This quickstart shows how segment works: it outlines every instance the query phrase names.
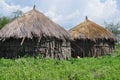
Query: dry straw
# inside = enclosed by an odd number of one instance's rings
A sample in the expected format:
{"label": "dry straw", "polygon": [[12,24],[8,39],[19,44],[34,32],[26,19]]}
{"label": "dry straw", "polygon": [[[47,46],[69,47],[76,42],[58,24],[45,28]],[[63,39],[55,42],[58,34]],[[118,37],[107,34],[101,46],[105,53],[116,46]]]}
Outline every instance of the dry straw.
{"label": "dry straw", "polygon": [[59,25],[55,23],[48,18],[40,12],[38,12],[35,8],[34,6],[33,10],[32,10],[28,12],[22,16],[18,18],[11,22],[1,29],[0,34],[0,38],[2,39],[11,38],[9,37],[16,38],[30,38],[32,39],[34,37],[40,37],[38,38],[45,37],[52,37],[57,38],[63,40],[69,39],[70,37],[68,32]]}
{"label": "dry straw", "polygon": [[108,39],[106,40],[110,39],[116,41],[117,39],[114,34],[110,32],[110,31],[95,23],[91,21],[86,17],[86,20],[80,24],[69,30],[69,32],[73,40],[76,39],[88,39],[92,40],[101,39]]}

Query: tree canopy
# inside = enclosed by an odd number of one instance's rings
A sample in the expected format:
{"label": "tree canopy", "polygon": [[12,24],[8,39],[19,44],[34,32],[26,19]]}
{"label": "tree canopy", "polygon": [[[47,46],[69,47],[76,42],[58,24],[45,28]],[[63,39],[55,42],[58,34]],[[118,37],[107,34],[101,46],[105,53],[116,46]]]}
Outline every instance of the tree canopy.
{"label": "tree canopy", "polygon": [[18,17],[22,16],[23,12],[21,10],[17,10],[13,12],[13,16],[14,14],[13,19],[19,18]]}
{"label": "tree canopy", "polygon": [[0,29],[4,27],[6,24],[15,19],[23,14],[24,13],[20,10],[17,10],[13,12],[13,17],[11,18],[5,16],[1,17],[0,18]]}
{"label": "tree canopy", "polygon": [[110,30],[113,34],[119,38],[120,38],[120,23],[112,23],[114,22],[109,23],[105,22],[104,24],[105,24],[106,29]]}
{"label": "tree canopy", "polygon": [[0,18],[0,29],[5,26],[5,25],[11,21],[11,19],[7,17],[4,16]]}

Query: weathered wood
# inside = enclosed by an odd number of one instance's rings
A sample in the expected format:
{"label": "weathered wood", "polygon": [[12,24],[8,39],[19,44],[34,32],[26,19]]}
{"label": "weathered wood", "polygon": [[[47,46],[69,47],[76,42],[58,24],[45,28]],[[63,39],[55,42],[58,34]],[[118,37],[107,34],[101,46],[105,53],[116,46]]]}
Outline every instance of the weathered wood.
{"label": "weathered wood", "polygon": [[[64,42],[60,40],[56,39],[46,39],[44,38],[39,41],[39,39],[35,38],[37,39],[25,39],[23,44],[21,45],[20,45],[21,43],[19,39],[18,40],[16,39],[9,39],[8,41],[2,42],[1,41],[0,48],[0,55],[1,57],[12,58],[21,57],[26,55],[29,56],[36,56],[40,54],[41,55],[45,58],[49,58],[60,59],[67,59],[71,57],[71,51],[67,49],[71,48],[70,47],[70,42],[68,41]],[[69,46],[68,44],[69,42]]]}
{"label": "weathered wood", "polygon": [[110,55],[114,52],[115,48],[114,49],[115,45],[114,46],[115,42],[114,41],[106,40],[103,39],[103,40],[100,39],[96,40],[96,42],[86,39],[87,40],[79,39],[79,40],[75,40],[71,42],[72,57],[78,57],[76,56],[85,57],[96,57],[106,55]]}

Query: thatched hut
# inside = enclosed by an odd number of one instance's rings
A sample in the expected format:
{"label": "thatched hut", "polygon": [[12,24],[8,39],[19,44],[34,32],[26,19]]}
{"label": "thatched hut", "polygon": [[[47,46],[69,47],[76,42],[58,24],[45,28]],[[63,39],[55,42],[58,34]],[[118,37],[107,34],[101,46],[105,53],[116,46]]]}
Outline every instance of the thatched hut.
{"label": "thatched hut", "polygon": [[35,7],[30,11],[24,14],[11,22],[3,27],[0,32],[0,55],[1,57],[10,58],[15,58],[21,56],[19,57],[26,55],[30,55],[35,56],[39,54],[39,53],[44,57],[49,58],[66,59],[71,57],[70,40],[70,36],[68,32],[63,28],[48,18],[43,14],[35,9]]}
{"label": "thatched hut", "polygon": [[72,53],[71,53],[73,57],[78,57],[76,56],[85,57],[95,57],[99,56],[112,54],[115,48],[115,43],[117,40],[115,36],[109,31],[101,26],[91,21],[86,17],[86,20],[80,24],[73,28],[69,30],[69,32],[72,38],[71,46],[72,48]]}

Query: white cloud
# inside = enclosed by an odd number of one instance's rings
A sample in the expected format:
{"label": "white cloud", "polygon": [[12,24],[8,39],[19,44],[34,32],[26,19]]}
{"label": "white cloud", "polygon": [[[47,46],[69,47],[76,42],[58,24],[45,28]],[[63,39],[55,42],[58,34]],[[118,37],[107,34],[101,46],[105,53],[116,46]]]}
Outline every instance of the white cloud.
{"label": "white cloud", "polygon": [[70,0],[56,0],[56,2],[52,3],[52,7],[51,4],[48,9],[47,11],[46,9],[46,15],[53,19],[56,22],[64,26],[65,26],[66,29],[69,29],[74,26],[78,24],[84,20],[85,16],[88,16],[90,19],[99,24],[103,24],[105,22],[103,21],[113,22],[113,21],[115,22],[120,21],[120,15],[119,17],[120,12],[117,8],[117,1],[115,0],[105,0],[101,2],[101,0],[89,0],[91,1],[85,0],[81,0],[74,2],[76,1]]}
{"label": "white cloud", "polygon": [[[63,26],[67,29],[69,29],[74,26],[83,21],[84,21],[85,16],[89,16],[87,17],[89,18],[95,22],[99,24],[103,24],[104,21],[115,22],[120,21],[120,10],[117,9],[117,0],[36,0],[36,3],[35,1],[38,10],[42,12],[53,20],[57,23]],[[30,7],[24,7],[24,8],[20,6],[22,4],[17,3],[17,0],[16,3],[18,4],[14,5],[9,5],[5,0],[1,0],[0,3],[0,13],[2,10],[3,14],[8,15],[12,12],[16,10],[17,9],[22,9],[23,12],[27,11],[31,9]],[[33,3],[33,0],[30,0],[29,3]],[[12,3],[12,0],[8,0],[11,1]],[[23,2],[22,6],[24,4]],[[26,3],[25,6],[27,6]],[[31,6],[33,6],[32,4]]]}
{"label": "white cloud", "polygon": [[31,9],[31,8],[27,6],[23,8],[19,5],[10,5],[5,1],[7,0],[0,0],[0,14],[6,16],[10,16],[12,12],[17,11],[15,10],[20,10],[24,12],[26,12]]}

